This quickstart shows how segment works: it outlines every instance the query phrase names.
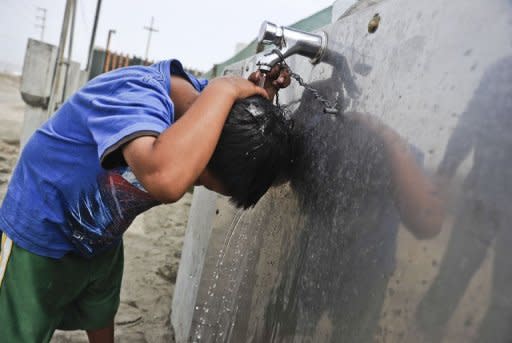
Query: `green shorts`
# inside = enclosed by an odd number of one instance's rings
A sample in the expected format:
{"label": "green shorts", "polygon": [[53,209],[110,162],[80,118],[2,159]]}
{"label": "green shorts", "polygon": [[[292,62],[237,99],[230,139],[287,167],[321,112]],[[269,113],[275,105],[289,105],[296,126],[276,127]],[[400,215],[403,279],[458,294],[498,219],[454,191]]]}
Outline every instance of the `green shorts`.
{"label": "green shorts", "polygon": [[53,259],[33,254],[17,246],[4,234],[2,238],[0,261],[0,340],[7,342],[49,342],[55,329],[72,330],[80,329],[95,330],[109,326],[112,322],[119,306],[121,285],[123,270],[123,244],[91,259],[86,259],[75,255],[69,254],[60,259]]}

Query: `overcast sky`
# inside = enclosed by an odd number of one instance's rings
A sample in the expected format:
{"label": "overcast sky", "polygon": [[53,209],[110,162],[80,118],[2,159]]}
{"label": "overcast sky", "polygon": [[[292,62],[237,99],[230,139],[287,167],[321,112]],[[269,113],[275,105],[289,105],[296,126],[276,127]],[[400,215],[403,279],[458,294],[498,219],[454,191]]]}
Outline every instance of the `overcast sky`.
{"label": "overcast sky", "polygon": [[[335,0],[270,0],[248,1],[222,0],[208,1],[186,0],[182,1],[160,0],[103,0],[95,45],[105,47],[108,29],[114,29],[118,32],[112,38],[111,49],[118,52],[133,54],[140,56],[144,55],[148,32],[142,29],[150,24],[151,16],[155,18],[155,27],[160,31],[152,35],[149,59],[158,60],[173,57],[181,60],[186,66],[204,71],[209,70],[214,63],[222,62],[233,55],[237,43],[248,43],[256,37],[262,21],[267,20],[283,25],[291,24],[331,5]],[[22,66],[27,38],[40,38],[40,30],[36,26],[37,7],[47,8],[46,30],[44,36],[45,41],[54,44],[58,42],[65,4],[65,0],[0,0],[0,69],[18,69]],[[96,0],[78,0],[74,42],[73,59],[85,64],[95,11]]]}

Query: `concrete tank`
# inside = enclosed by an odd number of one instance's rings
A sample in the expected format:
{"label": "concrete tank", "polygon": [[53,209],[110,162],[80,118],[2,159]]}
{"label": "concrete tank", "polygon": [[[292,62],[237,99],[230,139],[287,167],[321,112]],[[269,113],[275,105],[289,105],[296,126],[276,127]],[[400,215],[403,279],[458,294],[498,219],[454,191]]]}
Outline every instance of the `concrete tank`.
{"label": "concrete tank", "polygon": [[[326,114],[313,96],[295,83],[280,93],[280,102],[287,105],[294,124],[296,156],[291,181],[271,189],[252,210],[238,211],[225,199],[198,187],[195,192],[174,298],[172,321],[177,341],[236,342],[509,342],[512,336],[512,37],[512,0],[439,0],[423,1],[391,0],[362,2],[323,29],[328,35],[328,51],[321,63],[313,66],[303,57],[288,58],[289,66],[329,99],[337,99],[341,112],[337,115]],[[246,75],[255,68],[256,56],[228,68],[225,72]],[[368,33],[368,23],[377,12],[382,19],[375,33]],[[397,144],[403,153],[390,152],[389,144]]]}

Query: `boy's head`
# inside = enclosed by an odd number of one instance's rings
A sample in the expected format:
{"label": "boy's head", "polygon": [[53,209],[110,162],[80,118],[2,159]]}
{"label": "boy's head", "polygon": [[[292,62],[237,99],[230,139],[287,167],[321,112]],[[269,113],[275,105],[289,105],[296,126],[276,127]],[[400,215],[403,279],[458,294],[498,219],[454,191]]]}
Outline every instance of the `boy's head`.
{"label": "boy's head", "polygon": [[237,207],[247,208],[254,205],[275,181],[286,172],[290,165],[291,155],[290,129],[289,124],[282,115],[281,110],[266,99],[260,96],[253,96],[236,102],[233,106],[227,119],[214,153],[207,166],[207,171],[220,183]]}

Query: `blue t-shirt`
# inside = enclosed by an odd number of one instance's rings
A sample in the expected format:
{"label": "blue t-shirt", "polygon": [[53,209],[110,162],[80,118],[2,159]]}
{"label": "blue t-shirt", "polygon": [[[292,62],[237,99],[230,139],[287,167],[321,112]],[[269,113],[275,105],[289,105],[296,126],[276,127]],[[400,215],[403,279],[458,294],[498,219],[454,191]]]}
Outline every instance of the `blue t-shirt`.
{"label": "blue t-shirt", "polygon": [[169,127],[174,121],[174,106],[170,97],[172,88],[170,74],[184,76],[199,92],[207,85],[207,80],[199,80],[184,71],[180,61],[168,60],[149,66],[135,66],[118,69],[99,76],[89,82],[65,102],[55,115],[34,133],[24,148],[11,180],[0,211],[0,231],[4,231],[17,245],[35,254],[55,258],[59,258],[72,250],[84,256],[92,256],[120,241],[122,234],[137,215],[157,204],[138,182],[124,160],[119,148],[128,141],[143,135],[157,135]]}

